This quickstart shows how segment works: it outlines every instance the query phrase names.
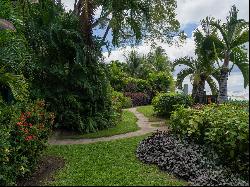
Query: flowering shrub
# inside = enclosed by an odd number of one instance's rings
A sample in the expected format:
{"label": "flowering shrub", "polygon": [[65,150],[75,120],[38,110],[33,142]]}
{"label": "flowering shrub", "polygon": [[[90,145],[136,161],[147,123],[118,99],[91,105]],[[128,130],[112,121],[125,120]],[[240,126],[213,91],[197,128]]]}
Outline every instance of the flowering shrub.
{"label": "flowering shrub", "polygon": [[43,101],[36,101],[35,103],[23,104],[17,104],[10,106],[6,105],[0,101],[0,145],[0,185],[11,185],[15,184],[16,179],[24,176],[30,173],[34,168],[41,154],[45,148],[51,129],[54,119],[54,114],[46,112],[45,105]]}

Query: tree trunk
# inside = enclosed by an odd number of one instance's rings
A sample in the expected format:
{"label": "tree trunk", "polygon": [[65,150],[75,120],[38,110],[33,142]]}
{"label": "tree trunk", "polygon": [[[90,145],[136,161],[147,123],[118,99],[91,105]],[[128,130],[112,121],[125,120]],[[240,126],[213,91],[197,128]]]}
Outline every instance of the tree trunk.
{"label": "tree trunk", "polygon": [[228,50],[226,53],[225,51],[225,56],[224,63],[221,70],[220,75],[219,84],[219,88],[218,103],[221,104],[227,101],[228,100],[227,85],[228,76],[229,70],[229,63],[230,53]]}
{"label": "tree trunk", "polygon": [[205,87],[205,80],[200,80],[198,85],[197,92],[196,101],[201,104],[204,104],[205,103],[204,99],[205,97],[205,93],[204,95],[205,91],[204,93]]}
{"label": "tree trunk", "polygon": [[228,100],[227,89],[228,72],[228,68],[223,68],[221,71],[219,82],[219,88],[218,103],[221,104],[227,101]]}
{"label": "tree trunk", "polygon": [[192,94],[192,98],[195,99],[196,98],[198,85],[197,84],[193,84]]}
{"label": "tree trunk", "polygon": [[205,88],[205,83],[206,77],[204,75],[200,75],[200,79],[198,83],[199,84],[194,84],[193,87],[192,96],[195,102],[195,103],[199,103],[204,104],[205,102],[204,100],[205,96],[204,92]]}

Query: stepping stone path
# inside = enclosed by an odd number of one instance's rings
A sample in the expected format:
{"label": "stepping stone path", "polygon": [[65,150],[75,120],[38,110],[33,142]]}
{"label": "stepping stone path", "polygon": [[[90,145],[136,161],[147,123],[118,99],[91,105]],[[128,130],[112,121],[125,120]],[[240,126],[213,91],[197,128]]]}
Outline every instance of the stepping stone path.
{"label": "stepping stone path", "polygon": [[83,144],[87,144],[99,142],[115,140],[119,139],[126,138],[134,137],[144,135],[150,133],[158,131],[156,130],[164,131],[168,130],[166,126],[158,127],[154,127],[151,125],[156,124],[163,124],[166,122],[163,120],[155,122],[149,122],[149,119],[142,114],[137,111],[136,108],[131,108],[129,109],[125,109],[127,110],[133,113],[134,113],[137,118],[138,119],[137,124],[140,129],[140,130],[133,132],[106,137],[97,138],[89,139],[83,138],[85,139],[56,139],[56,137],[54,136],[49,139],[49,144],[54,145],[66,145]]}

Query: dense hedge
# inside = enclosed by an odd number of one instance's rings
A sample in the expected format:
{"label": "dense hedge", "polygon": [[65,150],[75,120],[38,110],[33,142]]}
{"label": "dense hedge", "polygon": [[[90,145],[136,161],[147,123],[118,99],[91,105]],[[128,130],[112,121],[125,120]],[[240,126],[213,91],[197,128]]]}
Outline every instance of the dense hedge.
{"label": "dense hedge", "polygon": [[218,164],[216,161],[218,157],[216,153],[211,150],[185,140],[186,139],[181,139],[176,136],[167,133],[157,132],[152,135],[141,142],[140,143],[136,151],[136,156],[142,161],[146,163],[153,164],[157,164],[160,169],[173,174],[179,178],[186,180],[192,183],[192,185],[199,186],[247,186],[249,185],[246,181],[242,180],[238,174],[233,174],[229,169]]}
{"label": "dense hedge", "polygon": [[224,163],[231,166],[241,172],[244,176],[248,176],[249,172],[249,114],[246,110],[244,106],[240,105],[230,104],[224,104],[222,105],[210,105],[201,107],[191,108],[185,108],[181,107],[176,110],[171,116],[170,125],[173,132],[183,137],[188,137],[198,143],[214,148]]}
{"label": "dense hedge", "polygon": [[51,130],[54,118],[54,113],[47,113],[43,101],[36,101],[35,103],[25,104],[17,104],[9,106],[0,101],[0,185],[14,185],[18,177],[22,177],[32,172],[41,154],[46,146],[49,134]]}
{"label": "dense hedge", "polygon": [[193,103],[191,96],[181,94],[169,93],[161,93],[154,97],[154,98],[152,102],[154,109],[157,115],[161,116],[170,117],[172,111],[174,111],[176,107],[176,105],[183,105],[186,107],[191,106]]}

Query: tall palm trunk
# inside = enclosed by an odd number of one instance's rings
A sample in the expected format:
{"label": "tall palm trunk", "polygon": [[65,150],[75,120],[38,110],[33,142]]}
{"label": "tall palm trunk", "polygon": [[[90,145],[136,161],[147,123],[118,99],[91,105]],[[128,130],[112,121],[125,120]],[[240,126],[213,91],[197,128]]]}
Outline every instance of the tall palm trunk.
{"label": "tall palm trunk", "polygon": [[230,53],[228,52],[226,52],[225,55],[224,63],[221,70],[220,75],[219,84],[219,88],[218,103],[220,104],[226,102],[228,99],[227,85],[229,69],[229,57]]}
{"label": "tall palm trunk", "polygon": [[197,92],[197,98],[196,99],[198,103],[204,104],[205,100],[204,102],[205,94],[205,90],[204,92],[205,88],[205,80],[200,80],[198,85]]}
{"label": "tall palm trunk", "polygon": [[193,84],[192,94],[192,98],[195,99],[196,98],[198,85],[197,84]]}
{"label": "tall palm trunk", "polygon": [[199,103],[203,104],[204,103],[205,93],[204,95],[206,76],[203,74],[201,74],[199,80],[198,82],[197,80],[197,82],[193,84],[192,97],[194,99],[195,103]]}

